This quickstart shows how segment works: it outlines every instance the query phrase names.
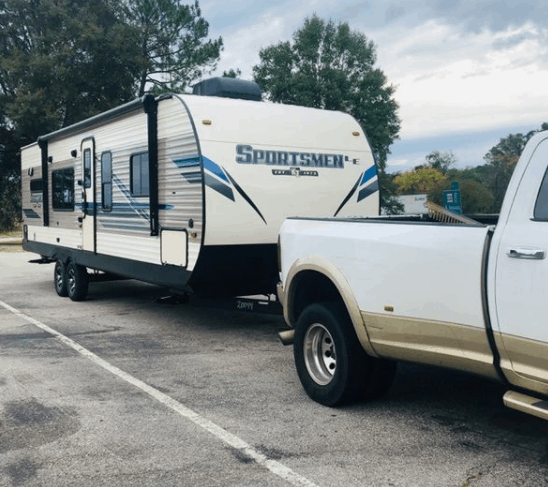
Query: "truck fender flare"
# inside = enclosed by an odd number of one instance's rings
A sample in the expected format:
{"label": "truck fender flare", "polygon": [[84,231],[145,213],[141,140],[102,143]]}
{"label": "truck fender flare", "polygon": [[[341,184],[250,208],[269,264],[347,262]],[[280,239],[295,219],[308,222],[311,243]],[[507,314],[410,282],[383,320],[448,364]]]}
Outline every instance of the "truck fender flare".
{"label": "truck fender flare", "polygon": [[285,321],[291,326],[295,327],[295,320],[293,314],[289,312],[293,307],[293,302],[296,278],[302,271],[313,271],[322,274],[331,281],[338,291],[343,301],[352,322],[353,327],[360,342],[367,354],[372,357],[379,358],[373,348],[355,296],[352,288],[341,270],[335,265],[327,259],[319,255],[313,255],[297,259],[290,268],[285,283],[282,302]]}

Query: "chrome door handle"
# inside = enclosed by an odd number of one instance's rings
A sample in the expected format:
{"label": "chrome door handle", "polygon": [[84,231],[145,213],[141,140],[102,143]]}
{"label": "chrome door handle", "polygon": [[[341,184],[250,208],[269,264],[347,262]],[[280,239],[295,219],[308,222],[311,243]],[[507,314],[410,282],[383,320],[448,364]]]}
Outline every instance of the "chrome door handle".
{"label": "chrome door handle", "polygon": [[541,260],[545,259],[546,255],[546,251],[539,249],[515,248],[508,248],[507,255],[511,258],[525,259],[536,260]]}

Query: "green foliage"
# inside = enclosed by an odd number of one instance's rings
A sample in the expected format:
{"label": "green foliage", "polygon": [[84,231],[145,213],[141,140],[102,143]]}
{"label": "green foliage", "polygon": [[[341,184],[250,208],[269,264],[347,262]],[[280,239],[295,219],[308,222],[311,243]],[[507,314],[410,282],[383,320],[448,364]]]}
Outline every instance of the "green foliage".
{"label": "green foliage", "polygon": [[437,169],[430,167],[420,167],[399,175],[394,178],[394,182],[398,188],[401,194],[419,194],[430,193],[435,191],[439,191],[447,179],[445,175]]}
{"label": "green foliage", "polygon": [[451,189],[451,182],[458,182],[461,193],[461,201],[463,213],[469,215],[491,213],[494,200],[492,193],[485,185],[475,179],[467,178],[455,171],[454,177],[448,177],[444,184],[428,193],[428,200],[433,202],[441,206],[443,203],[443,191]]}
{"label": "green foliage", "polygon": [[138,45],[140,49],[138,88],[138,95],[142,96],[145,92],[150,91],[156,94],[164,92],[183,92],[187,86],[207,72],[214,70],[223,46],[222,39],[207,40],[209,25],[201,16],[201,11],[197,0],[193,5],[184,5],[178,0],[128,0],[130,15],[130,23],[135,27],[138,34]]}
{"label": "green foliage", "polygon": [[396,88],[388,84],[385,74],[376,67],[376,45],[359,31],[352,31],[347,23],[336,24],[332,21],[327,22],[316,16],[305,19],[303,26],[294,33],[292,41],[279,43],[260,50],[260,64],[253,67],[254,77],[268,99],[272,101],[346,112],[354,116],[360,123],[367,135],[378,164],[384,207],[394,211],[393,187],[385,174],[386,160],[390,145],[398,138],[400,123],[397,113],[398,106],[393,97]]}
{"label": "green foliage", "polygon": [[520,133],[516,134],[509,134],[507,137],[500,139],[499,143],[490,150],[484,157],[488,167],[487,182],[493,196],[493,204],[492,211],[496,213],[500,211],[507,187],[520,156],[528,140],[539,131],[548,129],[548,123],[542,123],[540,130],[533,130],[524,135]]}
{"label": "green foliage", "polygon": [[106,0],[2,0],[0,5],[0,96],[5,114],[21,138],[26,142],[34,141],[38,135],[70,124],[133,98],[136,69],[135,31],[123,22],[123,14]]}
{"label": "green foliage", "polygon": [[19,148],[32,142],[40,135],[70,124],[133,98],[137,71],[134,29],[126,24],[117,3],[110,0],[0,0],[0,196],[1,200],[0,224],[7,229],[19,218],[20,196]]}
{"label": "green foliage", "polygon": [[398,201],[396,196],[399,194],[399,190],[394,181],[397,175],[393,174],[390,174],[383,170],[379,170],[378,175],[379,181],[379,185],[381,189],[381,206],[384,214],[393,215],[401,214],[404,210],[404,206]]}
{"label": "green foliage", "polygon": [[[525,134],[510,134],[499,141],[484,157],[486,164],[461,170],[452,167],[457,161],[455,156],[451,153],[442,153],[434,151],[425,157],[425,165],[417,166],[411,171],[394,176],[394,181],[400,194],[428,193],[428,199],[437,204],[442,204],[443,196],[443,191],[451,188],[451,182],[458,182],[462,197],[463,213],[472,215],[474,214],[499,213],[511,176],[525,146],[531,137],[541,130],[548,130],[548,123],[542,123],[540,130],[533,130]],[[446,177],[439,185],[431,170],[435,170]]]}
{"label": "green foliage", "polygon": [[223,71],[223,77],[236,78],[240,77],[242,73],[240,69],[238,67],[235,72],[235,70],[231,68],[229,71]]}
{"label": "green foliage", "polygon": [[452,152],[447,152],[433,151],[425,157],[427,165],[439,171],[443,174],[447,174],[451,166],[457,162],[456,158]]}
{"label": "green foliage", "polygon": [[181,5],[179,0],[131,0],[120,2],[113,0],[0,0],[0,205],[0,224],[4,224],[15,216],[11,209],[20,206],[19,185],[19,148],[35,141],[39,135],[48,133],[119,105],[134,98],[136,93],[143,94],[148,82],[156,92],[166,89],[183,90],[186,85],[202,75],[202,66],[213,67],[222,46],[222,40],[204,42],[209,26],[201,16],[198,3],[189,6]]}
{"label": "green foliage", "polygon": [[21,216],[21,203],[20,180],[19,176],[0,180],[0,232],[10,231],[14,229],[17,223],[20,222]]}
{"label": "green foliage", "polygon": [[452,152],[445,152],[433,151],[424,158],[429,168],[435,169],[445,176],[443,183],[432,187],[427,193],[429,200],[439,205],[443,205],[443,191],[451,189],[451,182],[458,182],[461,193],[461,200],[463,212],[467,214],[489,213],[493,205],[493,197],[490,191],[483,183],[485,181],[484,170],[477,168],[469,168],[462,170],[452,168],[458,160]]}

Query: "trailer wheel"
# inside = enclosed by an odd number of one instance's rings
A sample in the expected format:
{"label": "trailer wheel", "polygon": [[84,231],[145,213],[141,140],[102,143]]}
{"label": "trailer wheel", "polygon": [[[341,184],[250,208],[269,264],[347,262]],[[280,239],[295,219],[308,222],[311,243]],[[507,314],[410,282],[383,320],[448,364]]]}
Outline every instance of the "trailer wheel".
{"label": "trailer wheel", "polygon": [[297,372],[304,389],[312,400],[327,406],[333,406],[359,399],[371,399],[385,392],[389,387],[395,375],[396,363],[369,357],[359,343],[344,306],[338,303],[327,302],[308,306],[299,317],[295,330],[294,353]]}
{"label": "trailer wheel", "polygon": [[55,264],[54,273],[54,284],[56,292],[60,297],[68,297],[67,282],[66,267],[63,261],[57,260]]}
{"label": "trailer wheel", "polygon": [[88,281],[89,283],[86,267],[76,264],[71,260],[67,265],[66,274],[67,292],[70,299],[74,301],[80,301],[85,299],[88,289]]}

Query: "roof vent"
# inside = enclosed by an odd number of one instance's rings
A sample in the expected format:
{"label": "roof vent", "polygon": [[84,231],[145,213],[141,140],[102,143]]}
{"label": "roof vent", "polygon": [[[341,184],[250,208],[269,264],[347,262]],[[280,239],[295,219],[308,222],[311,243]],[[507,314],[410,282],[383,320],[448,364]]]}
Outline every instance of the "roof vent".
{"label": "roof vent", "polygon": [[260,101],[262,96],[260,88],[256,82],[226,77],[216,77],[210,79],[204,80],[193,86],[193,94],[205,96],[213,96]]}

